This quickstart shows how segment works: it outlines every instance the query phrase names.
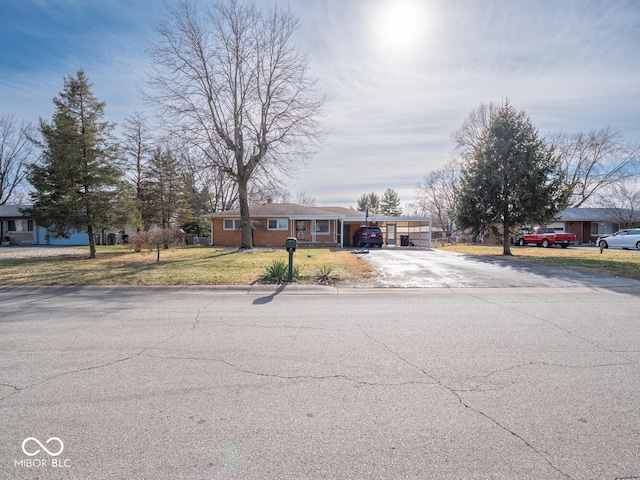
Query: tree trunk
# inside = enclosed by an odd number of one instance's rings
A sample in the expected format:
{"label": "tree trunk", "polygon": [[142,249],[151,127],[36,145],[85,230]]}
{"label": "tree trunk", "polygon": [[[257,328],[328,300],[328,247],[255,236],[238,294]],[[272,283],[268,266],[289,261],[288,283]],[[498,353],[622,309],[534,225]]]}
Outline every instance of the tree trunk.
{"label": "tree trunk", "polygon": [[95,238],[93,232],[93,228],[91,224],[89,224],[87,228],[88,240],[89,240],[90,254],[89,258],[92,259],[96,258],[96,253]]}
{"label": "tree trunk", "polygon": [[510,229],[508,225],[504,223],[503,228],[503,256],[512,256],[512,254],[510,248],[510,243],[511,239],[510,234]]}
{"label": "tree trunk", "polygon": [[253,248],[252,229],[250,218],[247,187],[247,180],[243,178],[239,178],[238,182],[239,186],[239,192],[238,190],[242,230],[242,239],[241,248],[245,249],[249,249]]}

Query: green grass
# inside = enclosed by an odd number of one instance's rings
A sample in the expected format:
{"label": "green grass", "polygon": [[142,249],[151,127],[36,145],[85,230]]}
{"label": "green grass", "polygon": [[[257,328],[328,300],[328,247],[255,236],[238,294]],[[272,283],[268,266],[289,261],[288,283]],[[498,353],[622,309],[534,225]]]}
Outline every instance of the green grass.
{"label": "green grass", "polygon": [[[247,251],[203,247],[175,248],[161,252],[161,261],[157,264],[154,252],[135,253],[127,247],[117,246],[99,246],[97,259],[90,260],[87,255],[61,255],[54,257],[41,257],[12,259],[6,254],[12,250],[0,250],[0,286],[27,285],[31,286],[56,285],[244,285],[256,283],[274,261],[288,262],[288,253],[282,249],[258,249]],[[581,271],[640,280],[640,254],[611,250],[588,250],[528,247],[512,247],[513,257],[502,257],[522,261],[569,268]],[[298,267],[301,277],[298,283],[319,283],[321,279],[329,276],[339,282],[371,277],[377,275],[367,262],[345,250],[323,248],[297,249],[294,255],[294,265]],[[473,255],[498,256],[502,254],[502,246],[486,246],[454,245],[441,248]]]}
{"label": "green grass", "polygon": [[[640,280],[640,254],[606,249],[601,255],[598,249],[584,250],[571,248],[563,249],[558,247],[548,248],[511,246],[512,257],[502,257],[513,259],[513,261],[524,261],[552,266],[563,267],[579,271]],[[438,247],[444,250],[460,252],[471,255],[488,256],[501,256],[503,250],[502,246],[488,246],[460,244],[442,247]]]}
{"label": "green grass", "polygon": [[[4,252],[0,252],[0,286],[21,285],[37,286],[48,285],[241,285],[256,283],[265,272],[266,267],[274,261],[282,260],[288,263],[288,253],[282,249],[259,249],[244,251],[203,247],[177,247],[161,251],[161,261],[157,264],[155,252],[135,253],[126,247],[116,246],[99,246],[96,260],[87,256],[61,255],[53,257],[25,258],[4,258]],[[375,272],[368,263],[347,251],[338,249],[319,248],[315,249],[298,249],[294,255],[294,263],[299,269],[301,277],[300,283],[317,283],[314,279],[318,265],[330,263],[338,266],[334,271],[340,282],[375,276]]]}

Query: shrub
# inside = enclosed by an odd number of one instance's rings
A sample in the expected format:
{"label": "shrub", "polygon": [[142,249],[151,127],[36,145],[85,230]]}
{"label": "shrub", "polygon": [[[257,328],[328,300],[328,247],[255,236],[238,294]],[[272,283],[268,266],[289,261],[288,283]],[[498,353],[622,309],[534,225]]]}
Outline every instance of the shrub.
{"label": "shrub", "polygon": [[335,269],[335,265],[328,265],[324,264],[316,267],[316,274],[315,278],[320,284],[329,285],[334,283],[338,280],[338,276],[333,274]]}
{"label": "shrub", "polygon": [[164,249],[168,249],[170,244],[184,244],[185,240],[185,235],[181,230],[175,229],[159,229],[157,230],[140,232],[132,237],[131,242],[136,252],[140,252],[144,247],[148,247],[150,251],[156,248],[157,252],[157,262],[160,261],[160,247],[164,245]]}
{"label": "shrub", "polygon": [[[267,283],[272,283],[277,284],[286,283],[288,280],[288,264],[281,260],[273,260],[266,268],[266,272],[261,278],[261,280]],[[294,265],[292,278],[295,282],[300,276],[298,267]]]}

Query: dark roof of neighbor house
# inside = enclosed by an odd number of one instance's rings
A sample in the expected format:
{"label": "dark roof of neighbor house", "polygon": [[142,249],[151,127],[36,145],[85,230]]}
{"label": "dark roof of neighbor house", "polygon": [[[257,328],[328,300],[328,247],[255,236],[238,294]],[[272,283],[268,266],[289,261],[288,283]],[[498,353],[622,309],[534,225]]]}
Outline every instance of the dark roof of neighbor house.
{"label": "dark roof of neighbor house", "polygon": [[[608,208],[587,208],[579,207],[577,208],[568,208],[562,211],[559,216],[559,221],[576,221],[599,222],[614,222],[620,217]],[[621,210],[625,212],[625,214],[630,213],[630,211]]]}
{"label": "dark roof of neighbor house", "polygon": [[[250,213],[252,218],[277,217],[304,216],[315,217],[325,217],[329,216],[340,217],[360,217],[365,218],[365,212],[359,211],[351,208],[341,207],[323,207],[307,206],[291,203],[266,203],[259,205],[250,205]],[[240,217],[240,209],[233,209],[224,211],[213,213],[206,215],[211,218],[230,217]]]}
{"label": "dark roof of neighbor house", "polygon": [[20,209],[29,208],[31,205],[14,205],[6,204],[4,205],[0,205],[0,218],[21,218],[26,216],[20,212]]}

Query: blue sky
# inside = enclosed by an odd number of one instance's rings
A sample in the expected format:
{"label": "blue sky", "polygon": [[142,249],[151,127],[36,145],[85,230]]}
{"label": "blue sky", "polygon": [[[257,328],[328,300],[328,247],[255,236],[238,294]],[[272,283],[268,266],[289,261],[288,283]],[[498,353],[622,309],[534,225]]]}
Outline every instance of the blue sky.
{"label": "blue sky", "polygon": [[[610,125],[624,133],[628,140],[640,141],[640,1],[450,0],[289,0],[290,8],[299,16],[301,27],[295,37],[295,44],[310,56],[312,73],[330,100],[326,108],[326,128],[331,132],[320,151],[287,187],[294,193],[304,190],[322,205],[354,205],[359,194],[394,188],[405,203],[413,200],[417,183],[427,172],[442,167],[452,152],[451,134],[476,105],[509,97],[516,108],[525,109],[542,134],[557,130],[584,131]],[[98,98],[107,102],[106,119],[119,123],[132,112],[146,110],[139,96],[140,77],[148,60],[146,49],[156,37],[153,28],[166,9],[160,0],[0,0],[0,111],[28,121],[50,118],[53,111],[52,98],[61,90],[64,77],[83,67]],[[272,0],[257,0],[258,5],[272,5]]]}

